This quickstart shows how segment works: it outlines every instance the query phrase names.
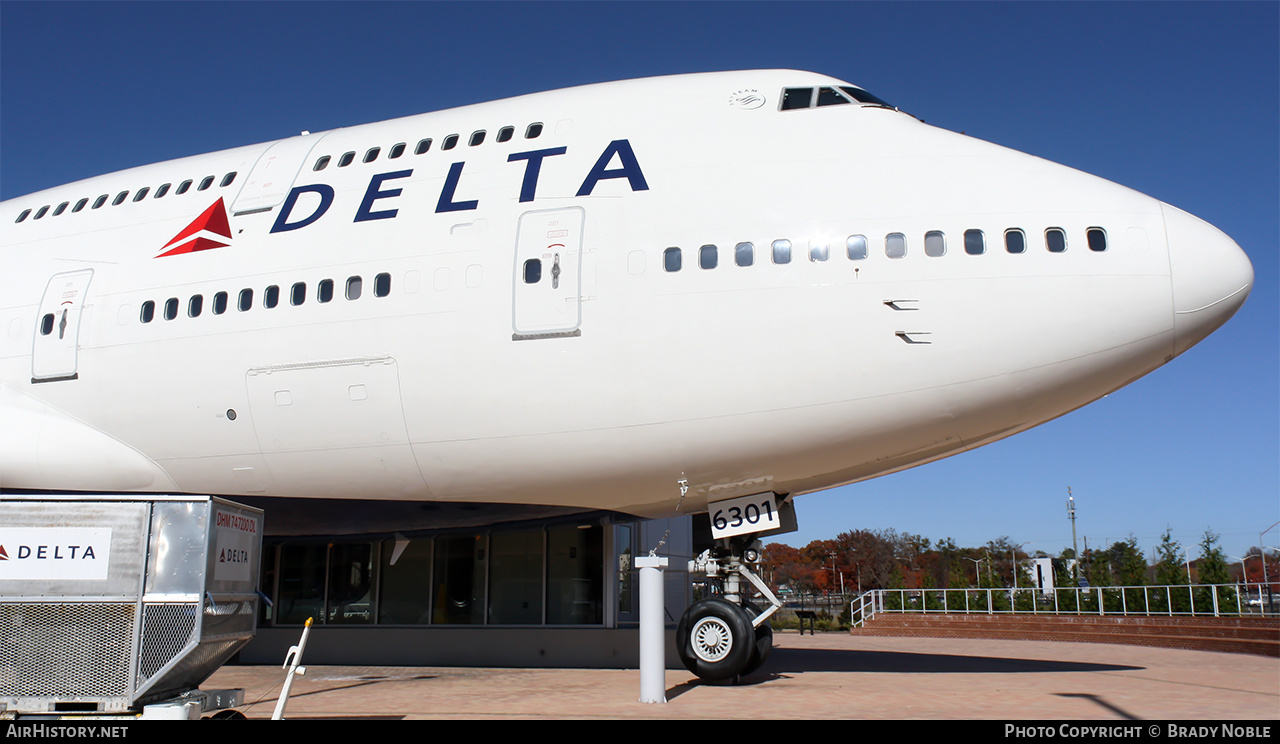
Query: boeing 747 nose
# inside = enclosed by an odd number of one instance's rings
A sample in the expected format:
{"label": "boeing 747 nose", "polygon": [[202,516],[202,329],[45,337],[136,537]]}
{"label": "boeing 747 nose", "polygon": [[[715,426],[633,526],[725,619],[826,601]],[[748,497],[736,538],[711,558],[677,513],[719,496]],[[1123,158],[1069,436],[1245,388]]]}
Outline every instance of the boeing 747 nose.
{"label": "boeing 747 nose", "polygon": [[1232,239],[1210,224],[1165,203],[1162,207],[1168,241],[1174,310],[1175,354],[1180,354],[1207,336],[1233,316],[1246,299],[1252,287],[1254,276],[1252,265],[1244,252]]}

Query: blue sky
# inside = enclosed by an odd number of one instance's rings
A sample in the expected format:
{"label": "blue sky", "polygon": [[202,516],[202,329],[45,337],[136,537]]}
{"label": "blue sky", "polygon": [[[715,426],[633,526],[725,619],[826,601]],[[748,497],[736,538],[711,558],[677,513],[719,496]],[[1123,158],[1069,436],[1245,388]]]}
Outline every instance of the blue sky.
{"label": "blue sky", "polygon": [[[1135,535],[1148,553],[1166,527],[1186,546],[1194,546],[1207,527],[1221,533],[1227,552],[1238,556],[1280,517],[1280,308],[1277,295],[1280,230],[1280,6],[1275,3],[548,3],[292,2],[86,3],[0,2],[0,198],[9,198],[77,179],[165,159],[542,90],[622,78],[712,70],[781,67],[814,70],[854,82],[929,122],[1094,173],[1179,206],[1225,230],[1249,253],[1257,276],[1252,296],[1234,320],[1194,349],[1147,377],[1078,412],[1002,442],[921,468],[797,500],[801,529],[784,540],[798,545],[845,530],[892,528],[972,546],[1002,536],[1055,554],[1071,541],[1063,500],[1070,485],[1079,507],[1078,530],[1093,547]],[[1279,526],[1266,535],[1266,545],[1280,546]]]}

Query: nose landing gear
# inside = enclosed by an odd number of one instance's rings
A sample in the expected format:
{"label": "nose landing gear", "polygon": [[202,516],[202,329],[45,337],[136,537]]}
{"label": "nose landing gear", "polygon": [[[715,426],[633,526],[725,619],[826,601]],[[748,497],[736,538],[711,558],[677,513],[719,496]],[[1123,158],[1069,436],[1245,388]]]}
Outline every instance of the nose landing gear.
{"label": "nose landing gear", "polygon": [[[738,540],[726,540],[727,546],[705,551],[690,563],[690,573],[703,572],[710,578],[719,580],[724,590],[723,594],[699,600],[691,605],[681,617],[676,630],[677,653],[683,664],[701,679],[712,681],[731,679],[754,672],[764,664],[772,648],[772,630],[767,618],[782,605],[764,583],[748,568],[747,563],[759,561],[759,550]],[[772,606],[761,612],[749,601],[742,585],[744,580]]]}

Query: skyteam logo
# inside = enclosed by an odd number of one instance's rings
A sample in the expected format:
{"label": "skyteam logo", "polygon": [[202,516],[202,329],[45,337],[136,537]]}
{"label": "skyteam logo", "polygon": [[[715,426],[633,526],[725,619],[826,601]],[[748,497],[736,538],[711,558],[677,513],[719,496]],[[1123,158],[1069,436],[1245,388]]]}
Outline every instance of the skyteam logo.
{"label": "skyteam logo", "polygon": [[228,246],[231,239],[228,217],[223,199],[219,199],[168,242],[156,257],[162,257],[208,250]]}

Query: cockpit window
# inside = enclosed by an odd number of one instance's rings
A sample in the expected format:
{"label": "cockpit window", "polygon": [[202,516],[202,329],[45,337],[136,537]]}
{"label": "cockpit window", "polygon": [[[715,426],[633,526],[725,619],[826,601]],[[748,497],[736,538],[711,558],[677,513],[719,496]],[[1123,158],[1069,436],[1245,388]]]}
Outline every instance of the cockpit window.
{"label": "cockpit window", "polygon": [[847,94],[856,101],[860,103],[871,104],[882,106],[889,108],[896,108],[891,104],[871,94],[865,90],[851,86],[841,86],[841,90]]}
{"label": "cockpit window", "polygon": [[783,88],[779,109],[783,111],[854,103],[896,109],[893,105],[871,94],[865,90],[854,86],[825,86],[817,88]]}
{"label": "cockpit window", "polygon": [[847,104],[851,101],[833,88],[829,87],[821,87],[818,92],[817,105],[818,107]]}
{"label": "cockpit window", "polygon": [[780,106],[780,110],[788,110],[809,108],[811,104],[813,88],[784,88]]}

